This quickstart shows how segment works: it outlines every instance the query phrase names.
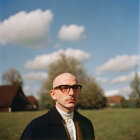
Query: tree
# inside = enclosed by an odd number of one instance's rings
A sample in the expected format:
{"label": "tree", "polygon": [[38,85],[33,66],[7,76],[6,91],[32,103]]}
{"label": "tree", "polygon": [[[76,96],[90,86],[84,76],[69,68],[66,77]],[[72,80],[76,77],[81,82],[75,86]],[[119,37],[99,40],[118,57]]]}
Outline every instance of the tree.
{"label": "tree", "polygon": [[136,100],[136,107],[140,107],[140,76],[139,78],[138,73],[135,73],[135,75],[132,81],[131,80],[130,86],[132,90],[131,94],[130,95],[131,100],[132,98]]}
{"label": "tree", "polygon": [[23,86],[23,80],[18,70],[17,70],[13,68],[12,68],[7,71],[3,73],[2,77],[2,81],[4,85],[18,85]]}
{"label": "tree", "polygon": [[81,95],[79,99],[79,104],[78,102],[77,106],[83,109],[94,109],[92,108],[98,109],[106,107],[107,100],[105,96],[104,98],[104,94],[102,89],[97,83],[93,77],[88,77],[84,84],[83,85],[83,89]]}
{"label": "tree", "polygon": [[93,78],[90,78],[86,73],[84,68],[82,64],[75,59],[70,57],[66,57],[65,55],[61,55],[61,59],[54,63],[49,66],[48,71],[48,77],[46,81],[43,84],[41,88],[39,93],[40,99],[40,103],[42,108],[48,108],[54,105],[54,103],[52,100],[49,92],[52,88],[53,79],[58,75],[64,72],[69,72],[75,75],[78,79],[80,84],[84,85],[83,86],[82,93],[84,93],[80,95],[79,103],[78,103],[77,107],[84,108],[102,108],[103,104],[106,104],[105,98],[103,95],[103,91]]}
{"label": "tree", "polygon": [[122,97],[121,101],[120,102],[122,108],[127,108],[128,107],[128,103],[126,99],[124,98],[126,97]]}

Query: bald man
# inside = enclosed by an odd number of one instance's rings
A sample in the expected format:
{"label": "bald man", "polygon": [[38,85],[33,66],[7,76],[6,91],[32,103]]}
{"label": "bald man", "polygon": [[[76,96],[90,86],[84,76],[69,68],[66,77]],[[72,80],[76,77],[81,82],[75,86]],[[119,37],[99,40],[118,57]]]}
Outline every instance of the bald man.
{"label": "bald man", "polygon": [[77,79],[73,74],[69,73],[62,73],[55,78],[53,82],[53,88],[50,92],[52,98],[55,102],[56,103],[54,107],[50,109],[47,113],[33,120],[28,124],[20,138],[22,140],[95,140],[95,138],[93,126],[90,120],[78,113],[74,108],[77,102],[80,93],[82,88],[82,86],[78,84],[78,80]]}

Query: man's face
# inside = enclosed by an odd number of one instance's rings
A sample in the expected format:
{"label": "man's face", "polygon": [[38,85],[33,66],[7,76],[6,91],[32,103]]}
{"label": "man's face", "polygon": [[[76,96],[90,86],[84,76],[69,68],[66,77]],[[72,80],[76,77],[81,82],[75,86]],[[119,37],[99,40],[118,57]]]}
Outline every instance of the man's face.
{"label": "man's face", "polygon": [[[54,87],[57,87],[61,85],[67,85],[71,86],[76,85],[78,84],[76,79],[73,75],[69,74],[65,73],[67,74],[63,74],[57,77],[54,82],[53,88],[54,88],[51,92],[52,97],[56,102],[56,106],[66,112],[70,112],[74,110],[73,109],[77,102],[79,94],[80,93],[75,91],[71,88],[67,91],[65,91],[65,87],[59,88],[54,89],[56,88]],[[64,90],[61,89],[64,88]]]}

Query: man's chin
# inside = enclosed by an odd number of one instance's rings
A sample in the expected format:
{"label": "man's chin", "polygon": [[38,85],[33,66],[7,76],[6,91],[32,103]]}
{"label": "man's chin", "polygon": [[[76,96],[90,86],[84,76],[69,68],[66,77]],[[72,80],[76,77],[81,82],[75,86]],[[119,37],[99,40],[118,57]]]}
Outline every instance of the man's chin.
{"label": "man's chin", "polygon": [[67,103],[67,108],[74,108],[75,107],[75,103],[69,103],[68,105]]}

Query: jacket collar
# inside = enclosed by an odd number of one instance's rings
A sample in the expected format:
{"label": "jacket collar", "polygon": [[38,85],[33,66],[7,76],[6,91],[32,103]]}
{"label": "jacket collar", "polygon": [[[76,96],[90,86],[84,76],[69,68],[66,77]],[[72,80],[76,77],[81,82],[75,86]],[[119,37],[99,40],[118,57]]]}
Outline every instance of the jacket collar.
{"label": "jacket collar", "polygon": [[[55,106],[51,108],[48,113],[49,115],[49,123],[50,123],[53,124],[51,123],[55,124],[62,123],[62,121],[64,121],[62,117],[58,111],[57,110]],[[78,111],[74,109],[74,115],[73,120],[76,121],[78,120],[80,114],[77,112]]]}
{"label": "jacket collar", "polygon": [[48,113],[49,117],[49,123],[53,124],[57,124],[60,123],[58,124],[62,123],[63,119],[62,117],[57,110],[56,107],[52,107],[49,111]]}

